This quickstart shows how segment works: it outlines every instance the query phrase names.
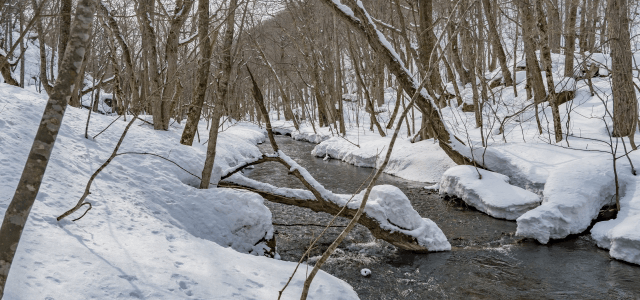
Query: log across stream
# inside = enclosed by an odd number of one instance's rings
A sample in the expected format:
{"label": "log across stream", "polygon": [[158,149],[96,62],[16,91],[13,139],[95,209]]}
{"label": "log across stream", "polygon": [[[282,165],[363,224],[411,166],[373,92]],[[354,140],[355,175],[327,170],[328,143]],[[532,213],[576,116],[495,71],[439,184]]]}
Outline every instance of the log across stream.
{"label": "log across stream", "polygon": [[[361,299],[459,299],[463,298],[592,299],[640,299],[640,267],[611,259],[607,251],[598,248],[588,233],[571,237],[544,245],[514,236],[516,222],[494,219],[453,199],[444,199],[434,192],[423,189],[424,183],[414,182],[383,174],[377,184],[394,184],[407,195],[416,210],[424,217],[432,219],[443,231],[452,245],[453,251],[422,254],[401,251],[383,241],[376,241],[365,227],[358,225],[323,268],[327,272],[351,284]],[[312,239],[320,233],[328,222],[332,216],[292,206],[266,202],[273,214],[279,254],[283,260],[298,261]],[[324,160],[311,155],[314,144],[296,141],[287,137],[277,136],[279,148],[304,167],[321,183],[336,193],[354,193],[374,169],[360,168],[335,160]],[[248,177],[282,187],[305,188],[278,163],[264,163],[244,172]],[[310,262],[324,251],[347,223],[347,219],[340,219],[319,242],[319,246],[311,254]],[[373,273],[368,277],[362,277],[359,271],[366,267]],[[260,146],[264,153],[271,152],[270,144],[266,143]]]}

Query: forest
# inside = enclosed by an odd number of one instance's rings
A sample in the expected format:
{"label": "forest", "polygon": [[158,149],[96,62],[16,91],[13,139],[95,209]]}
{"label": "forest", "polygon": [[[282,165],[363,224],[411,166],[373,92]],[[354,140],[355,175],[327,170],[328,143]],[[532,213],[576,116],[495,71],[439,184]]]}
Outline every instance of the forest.
{"label": "forest", "polygon": [[640,179],[634,166],[640,164],[635,137],[640,120],[636,90],[640,93],[640,1],[627,0],[0,0],[0,211],[5,215],[0,230],[0,299],[574,299],[640,299]]}

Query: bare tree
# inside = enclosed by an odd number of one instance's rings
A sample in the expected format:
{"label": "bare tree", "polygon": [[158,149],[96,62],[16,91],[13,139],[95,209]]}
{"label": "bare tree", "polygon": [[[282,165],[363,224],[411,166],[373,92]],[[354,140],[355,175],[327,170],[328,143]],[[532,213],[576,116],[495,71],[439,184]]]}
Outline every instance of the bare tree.
{"label": "bare tree", "polygon": [[608,18],[609,26],[608,31],[611,51],[612,65],[612,86],[614,106],[613,121],[613,135],[619,137],[630,136],[628,137],[633,138],[638,120],[638,115],[637,100],[634,88],[632,69],[632,56],[630,40],[628,9],[627,0],[608,0]]}
{"label": "bare tree", "polygon": [[91,27],[95,10],[95,0],[79,0],[76,7],[74,20],[70,34],[69,41],[60,70],[58,78],[52,90],[21,177],[12,200],[6,211],[0,231],[0,296],[4,294],[4,289],[16,250],[17,250],[21,235],[43,179],[63,118],[71,91],[70,87],[74,82],[78,73],[78,67],[82,60],[88,45]]}

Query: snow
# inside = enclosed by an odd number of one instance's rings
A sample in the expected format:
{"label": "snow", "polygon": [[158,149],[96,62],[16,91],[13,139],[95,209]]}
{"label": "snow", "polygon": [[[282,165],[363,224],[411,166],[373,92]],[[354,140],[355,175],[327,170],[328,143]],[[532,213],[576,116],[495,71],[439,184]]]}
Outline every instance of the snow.
{"label": "snow", "polygon": [[[611,156],[604,155],[577,160],[558,166],[550,175],[545,185],[543,193],[544,197],[540,206],[526,213],[517,219],[517,235],[536,239],[541,243],[545,244],[551,239],[559,239],[564,238],[571,234],[581,233],[588,228],[592,220],[596,218],[600,209],[604,206],[611,203],[615,192],[614,175]],[[622,167],[618,166],[618,171],[623,172]]]}
{"label": "snow", "polygon": [[362,268],[360,272],[363,277],[369,277],[371,274],[371,270],[367,268]]}
{"label": "snow", "polygon": [[[381,228],[392,232],[396,231],[414,237],[420,246],[426,247],[430,251],[446,251],[452,249],[446,237],[439,227],[431,219],[423,218],[415,211],[406,195],[398,187],[387,185],[379,185],[373,187],[366,204],[364,214],[369,217],[376,220]],[[227,179],[227,181],[259,189],[268,193],[301,200],[316,201],[314,195],[308,190],[275,187],[275,186],[250,179],[236,173]],[[354,196],[345,194],[337,194],[324,190],[319,190],[325,201],[330,201],[340,206],[346,206],[355,210],[359,208],[364,195],[364,190]]]}
{"label": "snow", "polygon": [[[482,129],[475,127],[475,114],[461,111],[455,102],[441,109],[441,114],[448,127],[465,145],[454,139],[455,149],[483,164],[489,170],[509,177],[509,184],[538,195],[541,205],[523,214],[518,222],[519,234],[537,239],[543,243],[587,230],[602,207],[611,204],[613,167],[609,145],[612,120],[607,111],[613,111],[611,77],[595,77],[590,80],[597,95],[592,96],[587,81],[564,77],[564,55],[552,54],[552,71],[556,92],[575,91],[575,98],[559,106],[564,141],[555,144],[550,105],[546,102],[538,106],[543,134],[538,132],[532,100],[526,98],[524,70],[515,73],[518,95],[514,95],[513,88],[501,86],[493,89],[490,97],[496,96],[496,102],[485,102]],[[300,122],[300,130],[296,131],[290,121],[277,120],[278,114],[271,115],[275,127],[296,139],[318,143],[312,153],[318,157],[339,159],[357,166],[377,167],[383,159],[375,157],[388,146],[389,137],[381,137],[375,128],[369,131],[369,114],[356,106],[361,99],[356,95],[343,102],[347,133],[341,138],[336,129],[315,127],[315,132],[309,122]],[[640,176],[623,176],[631,171],[626,159],[620,158],[617,162],[621,196],[621,210],[617,219],[594,224],[592,235],[601,247],[609,249],[612,257],[637,263],[633,255],[640,247],[640,240],[635,233],[639,208],[635,195],[634,187]],[[386,172],[403,178],[432,184],[438,182],[447,169],[456,166],[437,145],[438,141],[428,140],[412,144],[407,136],[406,122],[403,124]],[[385,112],[376,115],[384,129],[389,121],[396,101],[395,89],[386,89],[384,104],[374,108],[387,108]],[[607,54],[576,55],[575,66],[596,61],[606,64],[611,62]],[[464,86],[458,81],[463,102],[472,103],[471,84]],[[419,129],[422,117],[416,109],[409,123]],[[618,157],[623,154],[622,140],[613,138]],[[640,156],[632,152],[629,156],[637,167]],[[487,78],[499,77],[500,69],[487,74]],[[600,69],[600,76],[605,75],[606,65]],[[453,93],[453,85],[449,83],[447,87]],[[496,184],[502,185],[507,183],[496,180]],[[501,190],[488,186],[486,190]],[[356,89],[350,89],[348,94],[353,94]],[[486,146],[481,143],[483,134]],[[401,104],[399,114],[403,111]]]}
{"label": "snow", "polygon": [[[427,218],[422,218],[413,208],[408,198],[399,188],[389,185],[379,185],[373,187],[370,194],[365,207],[365,213],[369,216],[375,218],[380,224],[381,228],[404,233],[415,237],[418,243],[426,248],[430,251],[444,251],[451,250],[451,246],[446,237],[439,227],[431,220]],[[365,190],[353,197],[352,201],[346,205],[350,208],[357,209],[360,205],[364,196]],[[345,200],[349,199],[347,195],[343,195]]]}
{"label": "snow", "polygon": [[[594,225],[591,231],[591,235],[596,241],[599,247],[609,249],[612,257],[632,263],[640,264],[640,182],[638,182],[638,176],[633,176],[627,169],[619,173],[621,182],[624,182],[627,187],[624,196],[621,197],[620,202],[621,209],[618,213],[615,219],[600,222]],[[633,160],[640,158],[635,152],[630,154]]]}
{"label": "snow", "polygon": [[[408,139],[398,139],[396,143],[385,172],[409,180],[424,182],[438,182],[441,176],[447,169],[456,165],[439,147],[433,140],[426,140],[415,143],[411,143]],[[377,138],[371,135],[362,139],[359,147],[342,138],[333,137],[317,145],[311,153],[319,158],[328,155],[332,158],[338,159],[357,166],[377,168],[384,162],[384,156],[379,154],[388,147],[391,138]]]}
{"label": "snow", "polygon": [[[94,182],[88,200],[94,208],[83,218],[75,222],[70,222],[85,211],[80,211],[58,223],[55,218],[75,204],[81,195],[89,177],[109,156],[127,122],[117,121],[95,140],[84,138],[87,110],[68,107],[42,186],[30,215],[7,283],[5,299],[41,299],[50,298],[81,299],[100,298],[190,299],[275,298],[295,268],[296,263],[280,261],[261,256],[266,246],[263,240],[272,238],[271,212],[264,206],[262,197],[253,193],[237,190],[213,188],[202,190],[192,187],[200,181],[172,164],[151,155],[123,155],[116,157]],[[45,96],[34,92],[34,86],[23,89],[0,84],[0,209],[4,213],[16,187],[46,102]],[[195,142],[193,148],[179,144],[183,125],[175,124],[167,131],[157,131],[141,121],[136,121],[124,140],[120,152],[150,152],[171,159],[192,173],[200,176],[207,146]],[[265,140],[264,131],[252,124],[238,123],[219,134],[215,173],[261,155],[256,144]],[[321,271],[312,284],[310,294],[312,299],[358,299],[350,285]],[[299,271],[282,298],[298,299],[306,276]],[[115,117],[94,114],[91,119],[89,134],[94,135],[108,125]],[[199,129],[204,136],[207,132],[204,123]]]}
{"label": "snow", "polygon": [[[509,184],[509,177],[501,174],[481,169],[466,165],[461,165],[449,169],[444,174],[440,182],[440,188],[439,193],[454,195],[462,199],[466,203],[487,214],[497,218],[512,220],[516,219],[529,210],[538,206],[540,202],[538,195],[529,191],[523,189]],[[483,177],[479,179],[478,173]]]}

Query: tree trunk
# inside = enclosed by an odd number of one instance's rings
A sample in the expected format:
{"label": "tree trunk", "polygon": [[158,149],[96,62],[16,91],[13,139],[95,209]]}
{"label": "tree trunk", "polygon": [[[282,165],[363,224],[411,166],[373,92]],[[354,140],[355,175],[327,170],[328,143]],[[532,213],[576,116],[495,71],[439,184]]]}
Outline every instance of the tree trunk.
{"label": "tree trunk", "polygon": [[[47,61],[45,44],[44,39],[44,31],[42,27],[42,19],[38,18],[36,22],[36,29],[38,37],[39,46],[40,62],[40,71],[39,78],[40,76],[40,81],[48,95],[51,95],[52,91],[52,87],[49,82],[49,79],[47,75]],[[35,0],[31,0],[34,12],[38,6]],[[0,56],[0,68],[2,68],[2,59]],[[5,81],[7,78],[5,75]],[[3,73],[4,76],[4,70]]]}
{"label": "tree trunk", "polygon": [[540,34],[541,56],[542,64],[545,72],[548,88],[549,102],[552,109],[552,115],[554,127],[556,143],[562,141],[562,128],[555,90],[555,86],[552,71],[551,54],[548,39],[547,28],[547,24],[544,11],[540,2],[541,1],[536,1],[535,5],[538,19],[538,26]]}
{"label": "tree trunk", "polygon": [[403,63],[397,60],[397,56],[392,49],[388,48],[379,35],[374,24],[369,22],[369,16],[359,1],[353,9],[353,16],[346,12],[338,0],[323,0],[322,2],[329,6],[337,16],[366,36],[370,46],[381,56],[388,68],[396,77],[407,94],[417,97],[416,102],[428,119],[433,129],[441,147],[453,161],[459,164],[473,164],[474,162],[454,148],[458,142],[455,137],[450,134],[448,129],[432,100],[420,92],[416,94],[420,86],[407,71]]}
{"label": "tree trunk", "polygon": [[149,85],[147,89],[147,96],[146,103],[151,106],[151,110],[153,117],[154,130],[163,130],[165,127],[162,108],[162,99],[160,89],[161,88],[158,61],[158,55],[156,43],[157,40],[154,26],[155,4],[155,0],[140,0],[138,3],[138,15],[140,26],[142,30],[142,45],[146,54],[146,61],[148,80]]}
{"label": "tree trunk", "polygon": [[441,83],[442,83],[440,74],[439,65],[435,59],[437,55],[433,55],[435,51],[436,38],[432,27],[433,25],[433,15],[432,0],[419,0],[420,34],[418,34],[419,48],[419,53],[421,64],[423,69],[422,76],[429,76],[430,84],[425,88],[432,89],[435,94],[440,95],[444,92],[441,87]]}
{"label": "tree trunk", "polygon": [[215,106],[212,114],[211,125],[209,133],[209,139],[207,147],[207,154],[203,170],[200,188],[205,189],[209,188],[211,174],[214,165],[218,132],[220,120],[224,112],[222,104],[230,102],[229,84],[232,67],[232,59],[231,52],[234,38],[235,16],[235,12],[237,5],[237,0],[230,0],[228,16],[226,22],[226,27],[221,56],[222,56],[222,62],[220,67],[221,73],[218,81],[219,85],[218,92],[218,98],[214,102]]}
{"label": "tree trunk", "polygon": [[511,86],[513,83],[512,77],[507,65],[506,56],[503,49],[497,29],[495,17],[491,5],[490,0],[482,0],[483,6],[487,17],[488,23],[488,31],[490,40],[492,47],[492,51],[496,56],[500,65],[501,71],[503,76],[503,80],[506,86]]}
{"label": "tree trunk", "polygon": [[60,29],[60,33],[58,43],[58,66],[61,66],[64,54],[69,38],[69,33],[71,25],[71,20],[72,0],[61,0],[60,7],[60,23],[59,27]]}
{"label": "tree trunk", "polygon": [[71,87],[77,76],[79,66],[83,58],[89,39],[95,8],[95,0],[79,0],[76,8],[74,21],[70,36],[70,40],[61,66],[57,82],[52,90],[21,177],[12,200],[6,211],[0,232],[0,297],[4,294],[5,286],[11,265],[20,240],[21,235],[37,195],[60,128],[67,105],[67,100],[70,95]]}
{"label": "tree trunk", "polygon": [[184,130],[181,137],[180,144],[191,146],[196,133],[203,107],[206,93],[209,74],[211,53],[211,42],[208,29],[209,21],[209,0],[199,0],[198,7],[198,33],[200,52],[200,56],[198,62],[197,79],[197,85],[193,93],[193,98],[187,114],[187,119]]}
{"label": "tree trunk", "polygon": [[574,59],[575,45],[576,25],[575,27],[577,12],[578,0],[566,0],[567,14],[566,22],[564,27],[565,33],[565,64],[564,77],[574,77]]}
{"label": "tree trunk", "polygon": [[557,0],[545,0],[549,21],[550,29],[548,33],[549,42],[549,46],[552,53],[560,54],[561,38],[561,31],[560,29],[562,24],[557,4]]}
{"label": "tree trunk", "polygon": [[162,119],[162,129],[168,131],[171,114],[172,113],[171,108],[174,102],[172,101],[177,90],[178,74],[178,51],[180,30],[185,22],[193,4],[194,0],[176,0],[176,4],[173,16],[171,18],[169,31],[167,37],[165,53],[165,62],[167,63],[166,78],[160,106]]}
{"label": "tree trunk", "polygon": [[629,21],[629,12],[627,0],[608,0],[608,8],[609,26],[608,31],[611,51],[612,65],[612,86],[614,107],[613,112],[613,135],[617,137],[632,136],[635,132],[635,125],[638,119],[637,102],[634,87],[632,69],[632,56],[630,40]]}
{"label": "tree trunk", "polygon": [[546,95],[545,91],[538,59],[537,60],[536,51],[535,33],[537,32],[536,25],[536,21],[534,17],[534,8],[530,1],[531,0],[518,0],[517,2],[519,7],[523,25],[524,50],[526,55],[526,64],[527,70],[530,74],[531,81],[528,83],[533,90],[534,98],[536,105],[545,101]]}
{"label": "tree trunk", "polygon": [[121,33],[121,31],[117,23],[111,13],[101,1],[98,4],[98,9],[103,16],[105,17],[109,32],[113,38],[117,41],[121,48],[124,62],[127,70],[128,79],[132,106],[130,111],[134,114],[139,114],[142,109],[142,105],[140,102],[139,86],[136,79],[136,75],[134,69],[134,64],[133,57],[128,46]]}

